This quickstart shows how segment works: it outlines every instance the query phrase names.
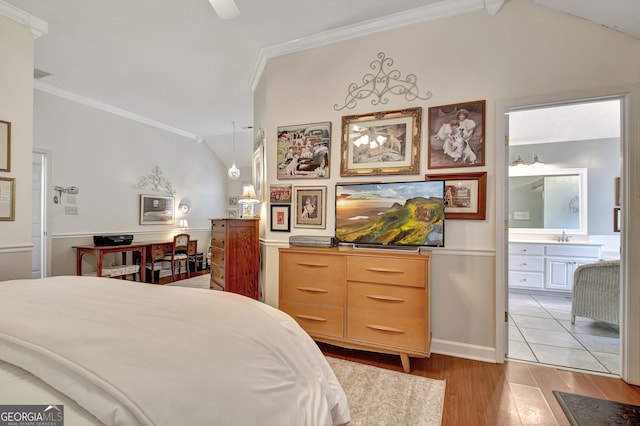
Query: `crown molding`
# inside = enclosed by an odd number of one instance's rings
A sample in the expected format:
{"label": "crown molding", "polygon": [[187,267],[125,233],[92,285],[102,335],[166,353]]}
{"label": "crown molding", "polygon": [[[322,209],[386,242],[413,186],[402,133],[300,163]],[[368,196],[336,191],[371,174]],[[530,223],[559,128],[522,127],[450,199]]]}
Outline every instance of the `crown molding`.
{"label": "crown molding", "polygon": [[174,127],[165,124],[143,116],[91,99],[40,81],[34,79],[34,89],[44,92],[81,104],[94,108],[122,117],[148,125],[165,131],[179,135],[198,142],[202,142],[202,136]]}
{"label": "crown molding", "polygon": [[28,13],[2,0],[0,0],[0,14],[25,26],[30,30],[34,38],[40,37],[48,32],[48,24],[47,22]]}
{"label": "crown molding", "polygon": [[258,54],[250,82],[251,91],[255,91],[267,61],[272,58],[309,49],[336,43],[418,23],[431,21],[456,16],[481,10],[487,10],[491,15],[498,12],[506,0],[446,0],[428,5],[389,15],[382,18],[370,20],[336,29],[323,32],[295,40],[263,48]]}

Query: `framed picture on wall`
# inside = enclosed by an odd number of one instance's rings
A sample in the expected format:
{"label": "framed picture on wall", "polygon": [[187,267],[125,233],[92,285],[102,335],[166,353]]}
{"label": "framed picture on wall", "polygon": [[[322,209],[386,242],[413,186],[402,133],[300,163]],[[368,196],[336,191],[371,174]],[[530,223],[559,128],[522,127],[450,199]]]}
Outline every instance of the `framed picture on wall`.
{"label": "framed picture on wall", "polygon": [[484,166],[485,162],[485,100],[433,107],[429,108],[428,157],[428,169]]}
{"label": "framed picture on wall", "polygon": [[291,203],[292,191],[292,185],[270,185],[270,194],[269,198],[271,203]]}
{"label": "framed picture on wall", "polygon": [[175,213],[174,204],[174,197],[170,196],[164,196],[148,195],[140,194],[140,225],[147,225],[174,224]]}
{"label": "framed picture on wall", "polygon": [[273,204],[269,207],[271,207],[271,223],[270,230],[280,232],[290,232],[290,218],[291,204],[283,204],[279,205]]}
{"label": "framed picture on wall", "polygon": [[263,201],[263,192],[264,172],[265,174],[264,165],[264,146],[260,145],[254,152],[252,156],[252,180],[254,187],[254,191],[258,200]]}
{"label": "framed picture on wall", "polygon": [[331,122],[319,122],[308,124],[282,126],[277,128],[277,162],[278,166],[277,179],[329,178],[330,166]]}
{"label": "framed picture on wall", "polygon": [[440,174],[425,175],[425,180],[445,180],[445,219],[486,220],[486,186],[487,172],[479,172],[477,173]]}
{"label": "framed picture on wall", "polygon": [[15,178],[10,178],[0,177],[0,220],[5,221],[15,221]]}
{"label": "framed picture on wall", "polygon": [[326,186],[318,186],[310,187],[294,187],[295,199],[295,219],[294,226],[300,228],[326,228],[325,217],[326,219]]}
{"label": "framed picture on wall", "polygon": [[415,174],[419,173],[422,107],[399,110],[378,112],[360,115],[342,116],[341,168],[340,172],[341,176],[371,176],[384,175]]}
{"label": "framed picture on wall", "polygon": [[0,120],[0,171],[4,171],[7,172],[11,171],[11,123],[7,121]]}

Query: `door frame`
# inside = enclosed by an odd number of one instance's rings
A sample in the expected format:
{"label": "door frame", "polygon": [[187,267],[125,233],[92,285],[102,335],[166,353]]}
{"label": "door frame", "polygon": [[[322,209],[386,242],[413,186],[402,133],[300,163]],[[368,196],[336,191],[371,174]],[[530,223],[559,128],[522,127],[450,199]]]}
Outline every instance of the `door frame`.
{"label": "door frame", "polygon": [[51,239],[49,236],[49,213],[51,209],[49,208],[50,198],[49,196],[50,192],[48,189],[51,181],[51,161],[52,155],[50,151],[38,148],[32,148],[32,154],[42,155],[42,173],[43,179],[41,191],[42,191],[41,215],[42,243],[42,277],[50,276],[50,272],[52,267],[51,252]]}
{"label": "door frame", "polygon": [[631,164],[640,165],[640,143],[632,144],[631,141],[640,141],[640,124],[629,120],[631,116],[640,116],[640,86],[625,87],[593,90],[549,95],[520,99],[505,100],[496,102],[496,150],[495,154],[496,174],[496,347],[496,362],[504,363],[507,346],[507,335],[508,321],[505,314],[508,303],[507,277],[508,257],[508,196],[508,119],[506,112],[512,109],[570,103],[577,101],[600,100],[608,98],[616,98],[621,100],[621,157],[620,161],[621,189],[621,204],[626,207],[621,210],[621,274],[620,377],[628,383],[640,385],[640,365],[636,365],[630,361],[640,357],[640,336],[631,332],[626,324],[636,324],[640,322],[640,307],[633,306],[631,302],[640,296],[640,287],[638,279],[634,282],[628,278],[640,274],[640,265],[633,265],[627,260],[640,250],[640,241],[631,237],[640,233],[640,221],[631,222],[628,212],[640,207],[640,202],[631,198],[632,190],[637,190],[634,179],[638,178],[640,174],[632,168]]}

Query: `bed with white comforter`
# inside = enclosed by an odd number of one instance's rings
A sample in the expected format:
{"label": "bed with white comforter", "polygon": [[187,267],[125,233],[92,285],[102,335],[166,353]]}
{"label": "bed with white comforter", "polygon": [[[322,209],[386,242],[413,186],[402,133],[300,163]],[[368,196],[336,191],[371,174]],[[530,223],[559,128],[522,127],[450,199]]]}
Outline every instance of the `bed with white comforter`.
{"label": "bed with white comforter", "polygon": [[[66,425],[71,426],[73,418],[84,424],[94,416],[99,422],[110,425],[333,425],[347,423],[350,419],[346,397],[332,370],[316,345],[292,318],[272,307],[236,294],[209,290],[151,285],[105,278],[66,276],[34,280],[0,281],[0,361],[0,403],[59,404],[65,402]],[[64,396],[62,401],[40,400],[36,398],[54,398]]]}

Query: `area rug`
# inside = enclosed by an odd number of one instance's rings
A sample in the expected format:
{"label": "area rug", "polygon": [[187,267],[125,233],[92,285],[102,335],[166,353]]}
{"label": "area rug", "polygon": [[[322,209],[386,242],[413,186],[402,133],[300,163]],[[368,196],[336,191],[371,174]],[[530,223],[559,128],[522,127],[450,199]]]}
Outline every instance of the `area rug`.
{"label": "area rug", "polygon": [[554,390],[553,393],[569,421],[572,426],[616,425],[640,425],[640,406],[626,404],[557,391]]}
{"label": "area rug", "polygon": [[349,403],[352,419],[350,426],[401,425],[421,426],[425,425],[441,425],[444,401],[445,387],[445,381],[427,378],[330,357],[326,357],[346,393]]}
{"label": "area rug", "polygon": [[165,285],[170,286],[175,286],[195,288],[210,288],[210,273],[201,275],[165,284]]}

